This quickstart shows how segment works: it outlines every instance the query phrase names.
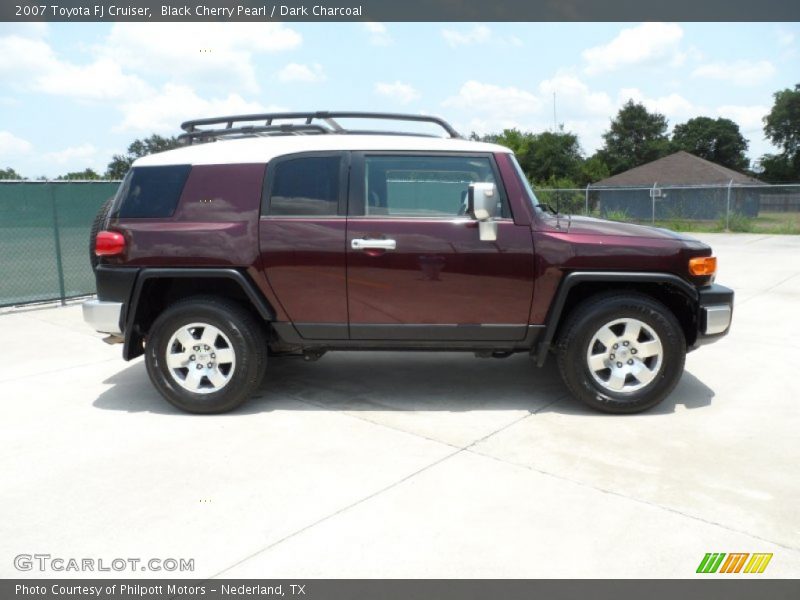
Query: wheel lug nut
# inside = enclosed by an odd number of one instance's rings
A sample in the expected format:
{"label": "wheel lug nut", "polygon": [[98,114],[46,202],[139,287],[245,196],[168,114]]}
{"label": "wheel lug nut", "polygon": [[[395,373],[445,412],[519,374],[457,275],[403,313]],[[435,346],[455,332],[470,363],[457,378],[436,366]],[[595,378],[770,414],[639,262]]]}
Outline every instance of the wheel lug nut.
{"label": "wheel lug nut", "polygon": [[632,349],[631,350],[631,354],[636,354],[637,352],[638,351],[634,348]]}
{"label": "wheel lug nut", "polygon": [[208,345],[204,345],[204,349],[207,350],[209,350],[209,346]]}
{"label": "wheel lug nut", "polygon": [[209,369],[213,367],[213,363],[211,362],[207,363],[207,365]]}
{"label": "wheel lug nut", "polygon": [[618,368],[621,368],[623,365],[623,363],[621,362],[617,362],[616,364]]}
{"label": "wheel lug nut", "polygon": [[623,345],[627,347],[628,345],[629,347],[629,343],[630,342],[627,341],[623,342]]}
{"label": "wheel lug nut", "polygon": [[611,354],[610,357],[611,360],[615,359],[615,354]]}
{"label": "wheel lug nut", "polygon": [[198,363],[196,367],[199,370],[203,368],[202,364],[200,364]]}
{"label": "wheel lug nut", "polygon": [[192,348],[196,351],[199,351],[200,349],[200,347],[199,346],[195,346]]}
{"label": "wheel lug nut", "polygon": [[195,355],[191,355],[189,360],[191,361],[195,361],[196,359]]}
{"label": "wheel lug nut", "polygon": [[615,343],[613,346],[614,349],[617,349],[619,346],[619,344]]}
{"label": "wheel lug nut", "polygon": [[630,359],[627,361],[628,365],[633,365],[634,363],[635,362],[631,359]]}
{"label": "wheel lug nut", "polygon": [[213,359],[215,359],[216,356],[215,353],[211,353],[210,356]]}

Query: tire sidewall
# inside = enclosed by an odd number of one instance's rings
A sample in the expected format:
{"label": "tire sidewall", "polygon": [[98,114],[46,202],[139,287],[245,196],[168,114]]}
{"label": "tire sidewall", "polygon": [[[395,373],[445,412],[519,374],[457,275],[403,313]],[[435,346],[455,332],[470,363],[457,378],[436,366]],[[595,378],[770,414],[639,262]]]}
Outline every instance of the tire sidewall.
{"label": "tire sidewall", "polygon": [[[592,407],[606,412],[621,413],[641,412],[661,402],[674,388],[681,376],[685,362],[685,342],[682,330],[676,319],[667,308],[657,303],[637,298],[611,298],[580,315],[570,328],[573,333],[569,338],[562,354],[560,365],[566,382],[581,400]],[[632,318],[643,322],[653,329],[660,339],[664,353],[659,373],[652,382],[640,390],[624,393],[615,393],[600,386],[595,380],[586,360],[589,344],[597,331],[605,324],[621,318]]]}
{"label": "tire sidewall", "polygon": [[[145,350],[145,356],[148,373],[156,388],[170,403],[184,411],[202,414],[225,412],[237,407],[246,400],[252,388],[252,382],[259,377],[259,367],[256,358],[260,353],[252,334],[244,324],[233,315],[214,306],[198,306],[186,306],[183,310],[168,310],[153,323]],[[171,338],[181,327],[198,322],[206,323],[216,327],[227,336],[235,354],[235,363],[233,375],[226,385],[218,391],[205,394],[197,394],[184,389],[173,377],[166,363],[167,347]]]}

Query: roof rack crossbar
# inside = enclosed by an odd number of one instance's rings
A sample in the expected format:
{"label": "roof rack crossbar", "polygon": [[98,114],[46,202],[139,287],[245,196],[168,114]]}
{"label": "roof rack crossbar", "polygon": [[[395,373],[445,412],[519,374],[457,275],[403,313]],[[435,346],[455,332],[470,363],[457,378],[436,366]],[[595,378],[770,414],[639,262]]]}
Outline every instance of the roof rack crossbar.
{"label": "roof rack crossbar", "polygon": [[[389,120],[432,123],[439,126],[452,138],[463,138],[446,120],[434,116],[410,114],[349,111],[318,111],[314,112],[279,112],[217,117],[192,120],[182,123],[181,127],[185,133],[178,138],[187,143],[210,141],[223,137],[271,134],[308,133],[331,134],[378,133],[374,131],[360,131],[343,127],[336,119],[362,119]],[[274,120],[303,119],[301,124],[274,124]],[[412,133],[388,131],[380,133],[387,134],[419,135]],[[266,123],[262,125],[246,125],[254,121]],[[198,126],[215,126],[223,127],[198,128]],[[325,124],[314,124],[313,120],[318,120]]]}

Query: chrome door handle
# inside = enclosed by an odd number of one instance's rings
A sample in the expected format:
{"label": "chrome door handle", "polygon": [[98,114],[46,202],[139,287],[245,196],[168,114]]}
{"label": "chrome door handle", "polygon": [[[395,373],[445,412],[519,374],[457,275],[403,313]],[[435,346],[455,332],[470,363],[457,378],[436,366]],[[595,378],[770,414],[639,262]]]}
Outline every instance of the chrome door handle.
{"label": "chrome door handle", "polygon": [[392,250],[396,250],[396,240],[390,239],[352,239],[351,244],[352,249],[357,250],[367,250],[371,249]]}

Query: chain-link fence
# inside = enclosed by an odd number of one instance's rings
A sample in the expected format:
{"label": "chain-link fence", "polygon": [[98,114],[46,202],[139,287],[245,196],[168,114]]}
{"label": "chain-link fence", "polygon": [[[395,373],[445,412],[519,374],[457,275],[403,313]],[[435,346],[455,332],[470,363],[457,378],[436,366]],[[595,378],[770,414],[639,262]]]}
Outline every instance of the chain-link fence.
{"label": "chain-link fence", "polygon": [[800,185],[739,185],[735,184],[718,186],[662,186],[655,184],[649,187],[593,187],[565,189],[536,188],[535,192],[539,201],[563,213],[595,216],[614,220],[655,224],[676,229],[700,231],[752,231],[770,233],[800,233]]}
{"label": "chain-link fence", "polygon": [[114,195],[119,181],[0,181],[0,307],[34,302],[65,299],[95,293],[95,283],[89,260],[89,234],[92,222],[99,208],[105,200]]}

